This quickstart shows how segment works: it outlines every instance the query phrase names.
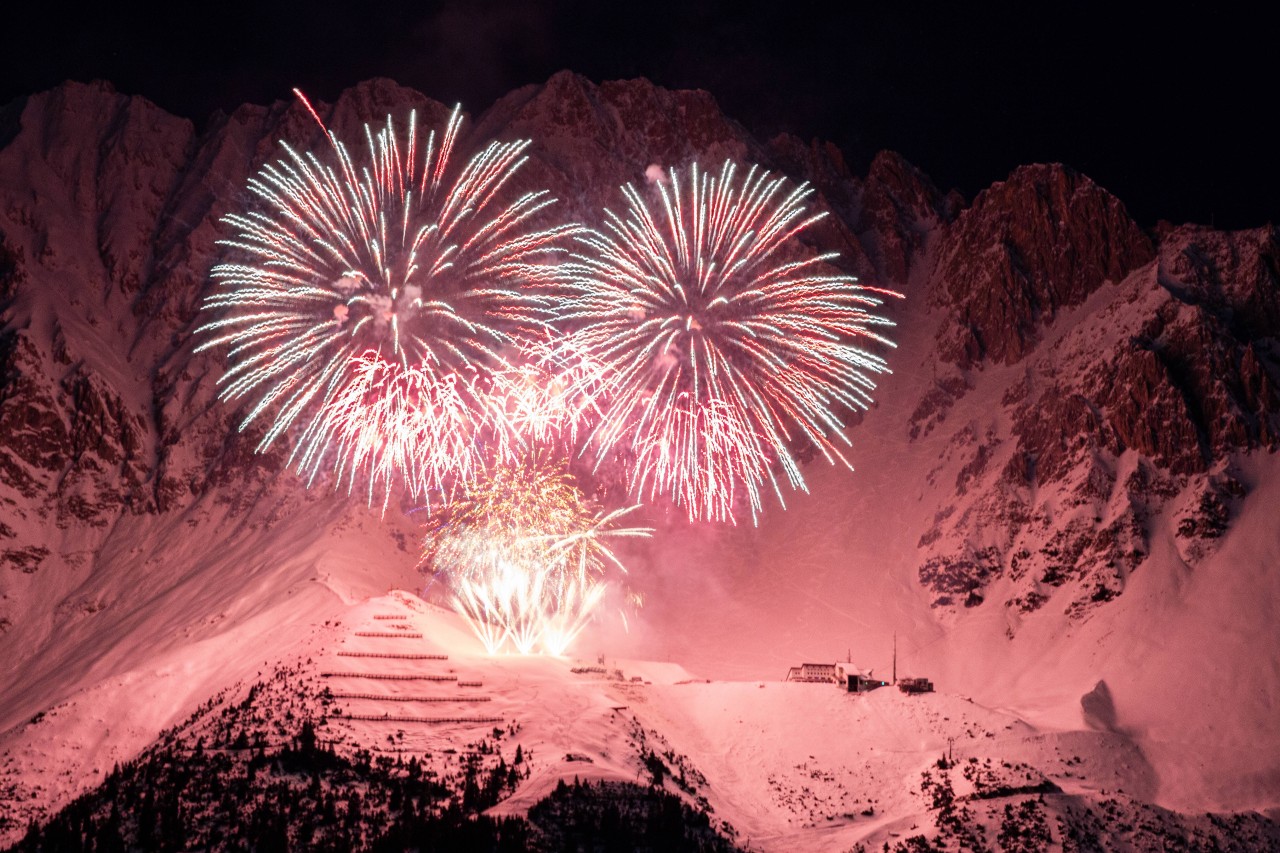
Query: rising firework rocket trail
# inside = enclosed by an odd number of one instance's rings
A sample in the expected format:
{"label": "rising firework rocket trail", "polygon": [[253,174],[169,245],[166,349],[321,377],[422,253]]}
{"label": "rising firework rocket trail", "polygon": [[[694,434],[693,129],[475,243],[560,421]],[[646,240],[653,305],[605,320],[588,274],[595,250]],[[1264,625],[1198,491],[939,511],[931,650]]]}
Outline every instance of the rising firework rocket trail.
{"label": "rising firework rocket trail", "polygon": [[444,577],[452,591],[455,607],[464,615],[490,654],[500,652],[507,644],[523,655],[539,649],[558,656],[589,621],[606,592],[608,570],[625,571],[610,546],[616,539],[649,536],[649,528],[619,528],[618,521],[634,507],[605,513],[583,496],[562,462],[549,462],[537,456],[514,464],[496,466],[467,487],[466,491],[430,517],[424,542],[424,568]]}
{"label": "rising firework rocket trail", "polygon": [[[529,141],[493,142],[458,168],[453,163],[462,117],[456,107],[440,134],[420,135],[416,114],[411,112],[402,142],[390,117],[380,130],[365,126],[363,153],[357,157],[328,129],[328,153],[301,153],[283,144],[285,156],[267,165],[248,182],[257,207],[222,219],[237,232],[223,243],[235,258],[211,270],[218,289],[203,306],[216,316],[199,328],[206,338],[198,350],[227,345],[230,367],[220,381],[223,399],[251,401],[241,429],[260,417],[271,420],[258,449],[263,451],[296,423],[302,427],[290,461],[311,478],[333,465],[350,489],[367,477],[370,501],[380,489],[385,501],[400,478],[416,498],[443,484],[466,479],[480,465],[475,446],[459,447],[460,435],[493,442],[483,431],[502,427],[502,419],[484,411],[491,374],[504,368],[503,351],[517,335],[542,323],[536,290],[556,277],[555,267],[544,263],[574,226],[536,227],[541,212],[554,201],[546,192],[529,192],[503,203],[504,190],[525,161]],[[456,434],[448,449],[421,445],[430,436],[447,436],[462,423],[482,430]]]}
{"label": "rising firework rocket trail", "polygon": [[604,228],[577,235],[572,278],[557,317],[567,349],[588,354],[601,367],[570,396],[577,412],[604,411],[587,433],[584,453],[594,453],[598,465],[623,464],[634,495],[646,500],[666,495],[696,520],[732,521],[744,497],[754,520],[768,488],[782,501],[778,469],[792,488],[805,488],[796,455],[812,447],[830,461],[852,466],[839,445],[848,445],[841,413],[869,406],[873,374],[887,372],[886,362],[863,346],[893,344],[875,329],[893,324],[872,312],[892,292],[864,286],[830,266],[836,255],[807,255],[794,239],[824,215],[807,213],[808,185],[786,191],[784,180],[752,166],[740,180],[735,166],[727,161],[716,176],[693,166],[687,179],[671,170],[669,187],[660,182],[652,191],[624,185],[625,207],[620,215],[606,209]]}

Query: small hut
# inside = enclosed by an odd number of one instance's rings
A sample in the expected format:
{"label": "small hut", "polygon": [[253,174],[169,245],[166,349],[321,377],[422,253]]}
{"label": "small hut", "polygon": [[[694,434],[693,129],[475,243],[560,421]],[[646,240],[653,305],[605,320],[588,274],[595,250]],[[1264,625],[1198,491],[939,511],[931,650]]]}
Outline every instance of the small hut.
{"label": "small hut", "polygon": [[888,682],[874,677],[871,670],[864,670],[849,663],[836,663],[837,682],[850,693],[861,693],[870,691],[884,686],[888,686]]}

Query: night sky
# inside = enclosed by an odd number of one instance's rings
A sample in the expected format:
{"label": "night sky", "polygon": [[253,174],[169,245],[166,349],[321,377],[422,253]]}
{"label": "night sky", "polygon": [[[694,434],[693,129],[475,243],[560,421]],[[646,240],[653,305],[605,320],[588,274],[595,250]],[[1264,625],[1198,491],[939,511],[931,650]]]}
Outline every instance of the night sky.
{"label": "night sky", "polygon": [[28,2],[6,9],[0,53],[0,103],[68,80],[102,79],[202,124],[214,110],[287,98],[294,85],[325,101],[359,80],[382,75],[478,114],[505,92],[568,68],[598,80],[643,76],[665,86],[707,88],[727,112],[762,137],[782,130],[837,141],[858,173],[882,147],[898,150],[944,188],[957,187],[968,197],[1023,163],[1061,160],[1117,193],[1144,226],[1162,219],[1247,228],[1280,219],[1280,147],[1263,125],[1276,114],[1275,33],[1265,20],[1205,3],[1189,15],[1159,6],[1145,13],[1083,4],[990,6],[897,2],[844,4],[838,12],[784,0],[690,4],[496,0],[238,5],[176,1],[157,10],[140,4],[103,4],[75,18],[64,4]]}

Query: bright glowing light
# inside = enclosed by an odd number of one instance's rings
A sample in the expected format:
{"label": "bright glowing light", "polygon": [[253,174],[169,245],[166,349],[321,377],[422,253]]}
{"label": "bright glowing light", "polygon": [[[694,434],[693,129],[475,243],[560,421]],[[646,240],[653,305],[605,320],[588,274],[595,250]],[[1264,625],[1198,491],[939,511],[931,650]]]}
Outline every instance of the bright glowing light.
{"label": "bright glowing light", "polygon": [[633,508],[604,513],[584,497],[563,465],[535,458],[515,464],[495,466],[429,519],[424,546],[424,566],[448,579],[456,608],[465,616],[488,651],[495,654],[508,645],[523,655],[539,649],[559,656],[589,621],[605,593],[609,567],[625,572],[609,545],[616,538],[648,536],[648,528],[619,528],[616,522]]}
{"label": "bright glowing light", "polygon": [[496,416],[501,417],[507,431],[531,446],[548,447],[568,447],[577,443],[579,430],[586,418],[599,417],[600,413],[589,402],[585,405],[574,403],[572,398],[592,397],[585,390],[598,391],[605,383],[605,367],[587,353],[576,351],[564,341],[548,333],[537,339],[530,338],[522,342],[518,356],[502,372],[494,375],[491,395]]}
{"label": "bright glowing light", "polygon": [[223,218],[236,234],[223,242],[234,258],[211,270],[218,288],[203,306],[215,316],[199,328],[206,337],[199,350],[226,345],[230,366],[220,381],[223,399],[252,401],[240,429],[260,417],[271,419],[258,450],[264,450],[297,423],[301,428],[291,461],[312,478],[331,465],[343,472],[349,488],[357,471],[372,472],[369,500],[381,486],[384,501],[401,475],[415,496],[471,475],[476,455],[460,445],[483,437],[460,426],[490,421],[487,396],[478,393],[491,373],[506,368],[503,352],[520,332],[542,325],[535,289],[556,279],[555,267],[544,262],[574,226],[537,227],[541,211],[554,202],[546,192],[529,192],[510,199],[506,188],[524,161],[528,141],[493,142],[458,168],[452,158],[462,118],[456,108],[438,137],[434,130],[422,139],[413,113],[402,142],[390,117],[381,129],[366,127],[364,152],[356,157],[335,134],[326,130],[330,151],[321,155],[290,149],[248,181],[257,207]]}
{"label": "bright glowing light", "polygon": [[566,351],[586,353],[599,368],[573,381],[567,397],[575,416],[603,412],[586,433],[587,447],[599,464],[623,464],[635,496],[651,499],[664,494],[686,509],[691,519],[731,521],[743,495],[755,519],[767,483],[782,501],[778,469],[792,488],[805,488],[796,454],[809,448],[852,468],[840,445],[848,445],[841,413],[869,406],[874,374],[888,371],[884,359],[864,348],[867,343],[893,346],[876,328],[893,324],[872,312],[891,291],[867,287],[830,266],[836,256],[807,254],[795,238],[824,215],[806,212],[807,184],[787,191],[783,180],[752,166],[739,181],[736,167],[727,161],[716,176],[693,166],[687,179],[671,170],[668,182],[654,181],[648,187],[624,186],[625,209],[620,215],[606,209],[604,229],[578,234],[571,281],[557,309]]}
{"label": "bright glowing light", "polygon": [[316,471],[319,462],[308,455],[332,449],[339,463],[336,476],[352,490],[361,482],[366,486],[370,504],[380,491],[385,504],[394,483],[404,483],[414,495],[438,494],[447,499],[460,482],[471,480],[484,464],[477,436],[487,438],[490,450],[500,458],[507,456],[517,438],[497,408],[489,403],[487,391],[456,373],[439,374],[429,368],[405,368],[370,351],[353,360],[350,380],[335,391],[302,433],[299,467]]}

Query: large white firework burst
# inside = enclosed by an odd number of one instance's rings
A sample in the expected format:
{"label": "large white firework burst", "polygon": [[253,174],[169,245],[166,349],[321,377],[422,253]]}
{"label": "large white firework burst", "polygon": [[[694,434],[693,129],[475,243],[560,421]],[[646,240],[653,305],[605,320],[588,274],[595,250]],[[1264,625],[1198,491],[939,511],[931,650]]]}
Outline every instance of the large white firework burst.
{"label": "large white firework burst", "polygon": [[[572,226],[542,227],[540,213],[554,201],[545,190],[515,194],[509,185],[526,158],[527,141],[492,142],[460,166],[453,161],[462,118],[456,107],[441,132],[422,135],[412,112],[402,141],[390,116],[382,128],[365,127],[363,150],[357,156],[330,130],[327,151],[318,154],[289,148],[248,182],[255,207],[223,218],[236,234],[223,242],[230,259],[211,270],[217,288],[203,306],[212,316],[199,329],[206,337],[199,350],[226,345],[230,366],[221,380],[223,399],[251,401],[241,428],[260,417],[270,419],[259,449],[265,449],[297,424],[300,428],[291,461],[311,477],[333,465],[344,471],[353,487],[359,474],[371,474],[387,496],[400,471],[414,496],[451,479],[464,478],[478,465],[474,441],[487,439],[481,432],[454,435],[449,454],[407,439],[444,434],[461,423],[500,428],[502,419],[484,411],[491,374],[505,368],[504,351],[520,331],[540,324],[536,289],[557,274],[546,261]],[[423,454],[437,469],[423,473]]]}
{"label": "large white firework burst", "polygon": [[808,185],[788,189],[785,180],[753,166],[740,179],[735,164],[727,161],[716,175],[692,166],[687,179],[671,169],[668,182],[649,189],[623,186],[625,207],[621,214],[606,209],[603,228],[578,235],[568,296],[559,302],[557,322],[565,329],[564,348],[587,354],[599,366],[577,390],[575,406],[586,415],[593,408],[604,413],[587,433],[587,448],[601,463],[623,464],[634,492],[644,499],[667,495],[694,519],[732,521],[744,497],[754,520],[770,487],[782,501],[780,481],[805,488],[796,453],[807,447],[849,467],[843,416],[870,405],[874,374],[887,371],[886,361],[867,346],[893,346],[877,329],[892,324],[874,312],[889,291],[864,286],[832,265],[837,255],[805,252],[795,238],[824,215],[807,211]]}

